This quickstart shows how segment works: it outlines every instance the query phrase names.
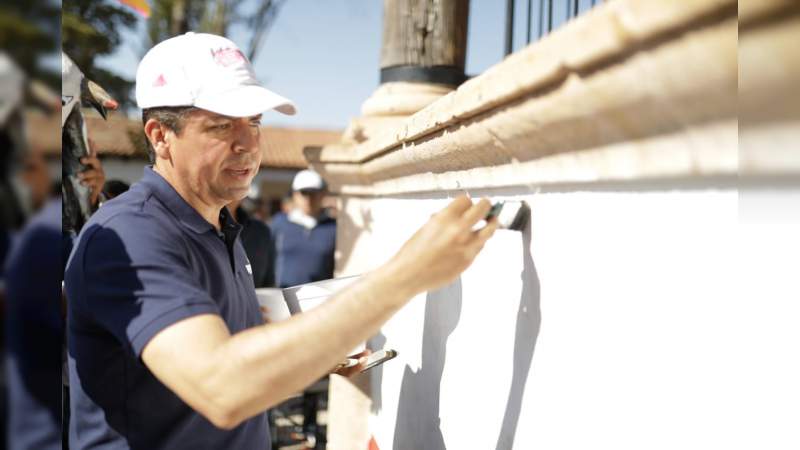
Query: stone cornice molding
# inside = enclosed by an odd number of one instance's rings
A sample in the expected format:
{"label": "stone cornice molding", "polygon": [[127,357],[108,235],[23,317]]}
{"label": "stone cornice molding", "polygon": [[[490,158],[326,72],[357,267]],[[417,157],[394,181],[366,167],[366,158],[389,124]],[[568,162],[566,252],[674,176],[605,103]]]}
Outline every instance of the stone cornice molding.
{"label": "stone cornice molding", "polygon": [[739,169],[737,89],[741,89],[736,48],[741,41],[740,26],[755,34],[764,21],[786,11],[797,18],[798,7],[790,0],[762,0],[737,7],[736,0],[618,0],[594,9],[536,43],[516,53],[405,120],[391,130],[354,146],[336,145],[306,149],[305,156],[316,170],[322,172],[335,192],[353,195],[387,195],[411,192],[666,177],[737,175]]}

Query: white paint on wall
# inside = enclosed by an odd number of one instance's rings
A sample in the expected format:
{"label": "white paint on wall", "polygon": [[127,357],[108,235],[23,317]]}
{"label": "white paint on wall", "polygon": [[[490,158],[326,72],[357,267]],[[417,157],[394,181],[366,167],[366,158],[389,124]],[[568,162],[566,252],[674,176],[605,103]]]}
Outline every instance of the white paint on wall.
{"label": "white paint on wall", "polygon": [[[800,421],[799,408],[777,421],[761,417],[769,401],[758,394],[743,394],[743,384],[771,366],[781,370],[774,377],[800,379],[800,362],[786,354],[776,365],[760,354],[760,344],[766,336],[781,338],[769,354],[778,357],[800,342],[800,332],[788,317],[798,318],[797,296],[762,296],[766,291],[761,284],[771,279],[752,269],[758,264],[742,264],[737,193],[734,189],[711,187],[683,190],[677,188],[551,192],[505,197],[526,199],[532,206],[531,228],[524,233],[500,230],[473,264],[455,283],[437,292],[417,297],[384,326],[374,344],[399,350],[398,358],[373,371],[371,431],[381,449],[563,449],[583,448],[648,449],[736,448],[747,441],[760,449],[775,436],[764,436],[754,424],[774,429],[782,422]],[[347,263],[354,267],[373,267],[385,261],[433,213],[445,205],[448,199],[433,197],[349,200],[344,205],[347,215],[369,216],[368,230],[358,241]],[[800,404],[800,388],[770,392],[770,386],[761,386],[767,396],[780,395],[782,405]],[[787,315],[776,330],[761,312],[761,308]],[[789,448],[784,440],[768,448]],[[760,365],[755,368],[748,363],[750,357]]]}

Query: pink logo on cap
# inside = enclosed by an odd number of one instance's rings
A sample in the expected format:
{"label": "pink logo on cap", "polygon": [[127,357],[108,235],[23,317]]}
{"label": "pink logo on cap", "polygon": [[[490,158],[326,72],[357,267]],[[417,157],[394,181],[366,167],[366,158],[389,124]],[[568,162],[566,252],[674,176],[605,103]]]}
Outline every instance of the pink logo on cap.
{"label": "pink logo on cap", "polygon": [[163,74],[160,74],[153,83],[153,87],[161,87],[166,85],[167,83],[165,78]]}
{"label": "pink logo on cap", "polygon": [[211,52],[215,62],[221,66],[228,67],[234,64],[245,62],[246,58],[240,50],[235,48],[221,48],[223,49],[212,50]]}

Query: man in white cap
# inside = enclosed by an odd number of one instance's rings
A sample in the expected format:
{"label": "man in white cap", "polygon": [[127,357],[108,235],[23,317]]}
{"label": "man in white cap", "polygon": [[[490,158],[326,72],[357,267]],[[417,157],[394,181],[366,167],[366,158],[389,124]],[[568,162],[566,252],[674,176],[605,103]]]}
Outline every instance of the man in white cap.
{"label": "man in white cap", "polygon": [[353,347],[375,334],[383,323],[415,295],[450,282],[469,265],[496,228],[494,222],[479,231],[471,230],[491,209],[486,199],[474,204],[466,197],[458,198],[421,228],[388,263],[374,270],[318,308],[281,323],[263,324],[237,225],[223,206],[246,195],[260,162],[259,138],[260,113],[271,109],[290,114],[295,110],[290,101],[263,88],[255,78],[250,63],[232,41],[218,36],[191,33],[164,41],[150,50],[139,66],[136,82],[137,102],[143,110],[144,131],[153,149],[154,166],[146,168],[143,179],[99,210],[83,228],[67,266],[65,281],[69,307],[68,337],[72,396],[70,435],[72,449],[267,449],[270,445],[265,411],[328,373]]}
{"label": "man in white cap", "polygon": [[286,215],[276,215],[271,225],[272,234],[276,256],[276,282],[279,287],[288,287],[331,278],[333,277],[336,228],[336,221],[324,213],[322,202],[326,192],[326,186],[321,176],[313,170],[302,170],[295,175],[292,184],[292,210]]}

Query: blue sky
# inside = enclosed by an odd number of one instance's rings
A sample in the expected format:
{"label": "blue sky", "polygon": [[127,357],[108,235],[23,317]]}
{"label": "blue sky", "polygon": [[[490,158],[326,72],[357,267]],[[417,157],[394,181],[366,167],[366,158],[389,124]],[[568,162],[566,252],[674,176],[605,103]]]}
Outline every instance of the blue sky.
{"label": "blue sky", "polygon": [[[286,116],[276,113],[265,114],[263,121],[266,125],[309,128],[343,129],[351,118],[360,115],[360,105],[378,86],[383,2],[379,0],[287,0],[281,9],[274,25],[265,38],[261,51],[254,62],[257,77],[269,88],[293,100],[299,109],[296,116]],[[503,59],[504,45],[505,1],[497,0],[471,0],[466,71],[470,75],[476,75]],[[146,22],[141,19],[136,29],[123,31],[125,42],[116,53],[98,61],[98,65],[108,68],[129,79],[134,80],[137,63],[147,47],[145,34]],[[517,1],[515,31],[515,49],[521,48],[525,39],[525,1]],[[244,47],[247,41],[247,34],[242,30],[232,30],[230,38]],[[562,4],[553,15],[560,18],[565,10]],[[534,10],[539,1],[534,1]]]}

